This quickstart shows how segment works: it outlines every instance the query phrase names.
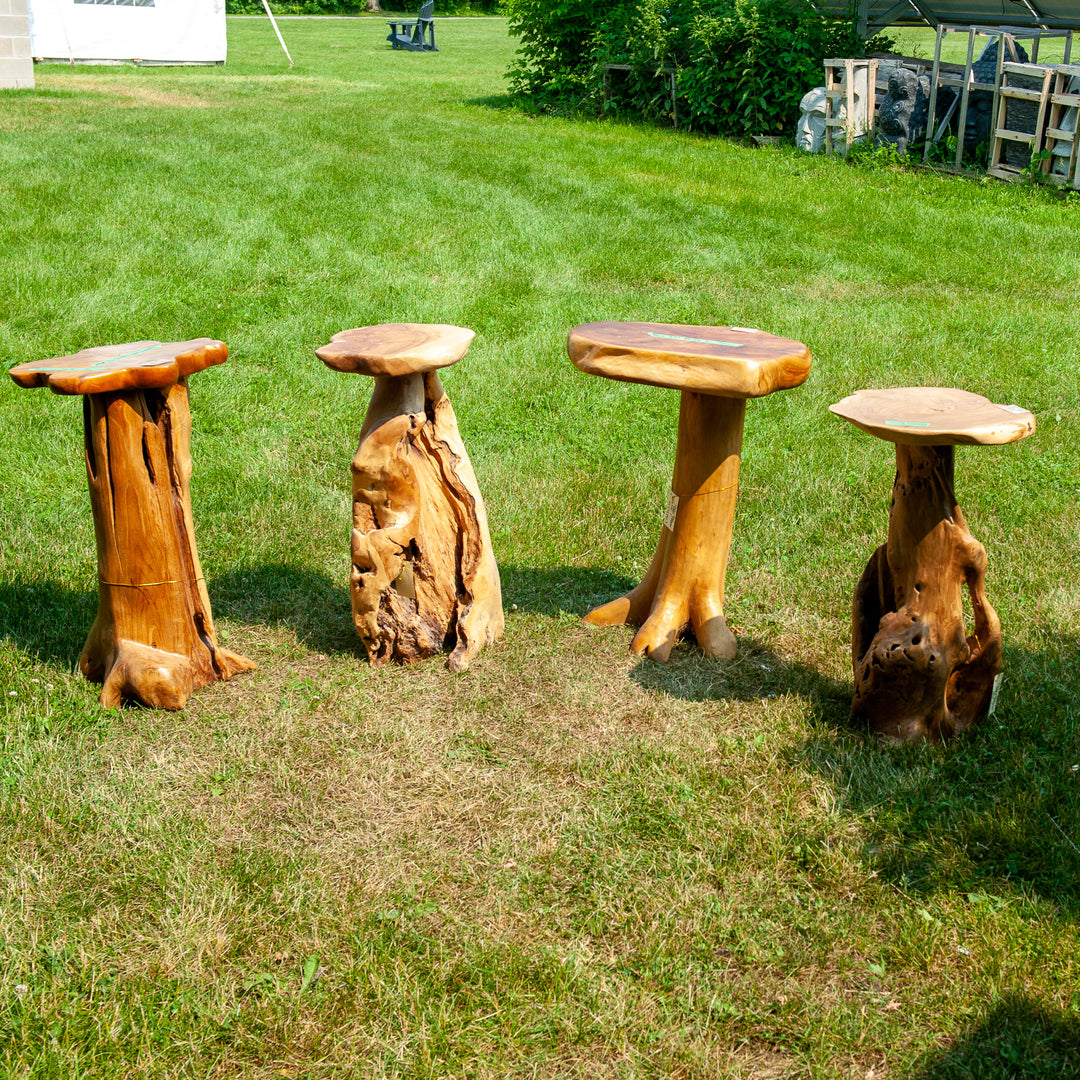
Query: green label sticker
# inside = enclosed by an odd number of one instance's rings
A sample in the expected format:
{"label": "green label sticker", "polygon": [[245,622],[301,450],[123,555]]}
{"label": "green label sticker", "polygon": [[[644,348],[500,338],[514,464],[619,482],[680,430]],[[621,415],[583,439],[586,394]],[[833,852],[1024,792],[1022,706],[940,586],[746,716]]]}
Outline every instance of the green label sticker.
{"label": "green label sticker", "polygon": [[35,362],[29,370],[53,372],[58,374],[73,375],[84,374],[121,361],[127,360],[159,348],[159,343],[133,351],[110,357],[76,368],[56,367],[49,361],[43,361]]}
{"label": "green label sticker", "polygon": [[901,420],[886,420],[884,423],[891,426],[918,427],[928,427],[930,426],[929,422],[925,422]]}
{"label": "green label sticker", "polygon": [[713,345],[719,345],[734,348],[743,348],[745,343],[737,343],[677,335],[666,334],[653,332],[648,332],[650,337],[684,341],[696,343],[701,343]]}

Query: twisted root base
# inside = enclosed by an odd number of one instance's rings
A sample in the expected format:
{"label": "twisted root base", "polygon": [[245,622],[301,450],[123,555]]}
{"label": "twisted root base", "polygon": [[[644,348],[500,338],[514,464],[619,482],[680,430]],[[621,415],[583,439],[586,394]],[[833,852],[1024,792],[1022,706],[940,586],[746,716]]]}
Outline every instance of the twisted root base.
{"label": "twisted root base", "polygon": [[691,629],[704,654],[729,659],[735,657],[737,645],[723,615],[724,586],[733,528],[746,401],[685,391],[681,400],[678,435],[672,492],[679,499],[672,526],[664,525],[653,560],[642,582],[628,594],[594,609],[584,619],[591,625],[607,626],[628,623],[641,626],[631,645],[631,652],[666,663],[676,641]]}
{"label": "twisted root base", "polygon": [[407,663],[449,649],[448,668],[464,671],[481,647],[500,638],[504,627],[499,574],[492,551],[484,505],[451,406],[436,373],[379,378],[369,406],[353,467],[353,514],[351,592],[354,623],[374,666],[393,660]]}
{"label": "twisted root base", "polygon": [[[969,728],[989,709],[995,675],[1001,670],[1001,625],[985,594],[986,553],[970,533],[953,492],[953,447],[896,445],[897,468],[887,543],[874,552],[860,580],[854,597],[852,646],[855,692],[850,714],[891,740],[944,739]],[[975,625],[970,637],[965,630],[962,588],[969,589]]]}
{"label": "twisted root base", "polygon": [[80,668],[89,679],[103,684],[100,700],[105,707],[118,707],[124,699],[135,699],[155,708],[180,709],[195,689],[254,667],[254,663],[218,645],[194,538],[190,497],[190,419],[186,378],[164,390],[126,391],[87,395],[83,397],[86,462],[98,552],[99,610],[80,658]]}

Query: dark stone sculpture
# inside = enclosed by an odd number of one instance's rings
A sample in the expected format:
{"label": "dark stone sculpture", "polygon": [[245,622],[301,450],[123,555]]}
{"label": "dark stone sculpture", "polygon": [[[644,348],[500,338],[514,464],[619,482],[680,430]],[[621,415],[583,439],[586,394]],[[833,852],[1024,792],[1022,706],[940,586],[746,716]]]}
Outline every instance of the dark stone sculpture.
{"label": "dark stone sculpture", "polygon": [[895,68],[889,76],[887,92],[879,108],[875,146],[894,146],[899,154],[906,154],[910,143],[920,138],[925,132],[929,104],[930,78],[924,75],[920,76],[906,68]]}

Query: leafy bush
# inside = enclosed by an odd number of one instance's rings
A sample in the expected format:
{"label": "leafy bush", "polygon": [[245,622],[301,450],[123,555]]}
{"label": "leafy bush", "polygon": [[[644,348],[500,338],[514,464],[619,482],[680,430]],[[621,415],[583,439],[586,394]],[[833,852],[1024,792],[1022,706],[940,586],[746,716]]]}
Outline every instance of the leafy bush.
{"label": "leafy bush", "polygon": [[574,107],[591,92],[596,79],[597,32],[600,25],[622,9],[627,0],[504,0],[504,8],[508,16],[510,33],[520,38],[517,56],[508,73],[513,90],[545,108]]}
{"label": "leafy bush", "polygon": [[507,0],[512,30],[523,38],[517,59],[509,74],[513,88],[547,107],[590,101],[599,107],[604,67],[609,64],[630,65],[625,77],[613,78],[606,107],[627,114],[657,119],[671,110],[666,81],[659,77],[661,68],[675,68],[680,119],[700,131],[733,135],[788,133],[795,128],[801,95],[823,80],[822,60],[829,56],[859,56],[889,44],[884,38],[866,42],[855,33],[852,22],[822,16],[803,0],[555,0],[548,8],[539,0]]}

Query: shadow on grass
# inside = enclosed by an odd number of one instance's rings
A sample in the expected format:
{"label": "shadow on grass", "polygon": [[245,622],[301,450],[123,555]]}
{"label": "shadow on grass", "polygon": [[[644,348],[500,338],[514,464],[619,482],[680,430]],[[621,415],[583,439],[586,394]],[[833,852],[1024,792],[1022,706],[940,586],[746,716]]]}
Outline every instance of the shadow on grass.
{"label": "shadow on grass", "polygon": [[310,648],[324,654],[348,654],[366,659],[366,653],[354,630],[351,615],[351,602],[347,586],[331,579],[325,574],[302,566],[275,563],[253,566],[239,566],[215,577],[208,585],[215,618],[227,618],[248,624],[285,625],[293,630],[298,640]]}
{"label": "shadow on grass", "polygon": [[[235,620],[246,624],[285,625],[293,629],[299,641],[324,654],[345,653],[367,658],[352,625],[350,599],[347,587],[332,582],[326,575],[301,567],[279,564],[238,567],[207,581],[214,618]],[[0,583],[0,635],[13,641],[20,649],[44,661],[72,668],[77,661],[98,609],[98,592],[73,590],[54,581],[20,581]]]}
{"label": "shadow on grass", "polygon": [[731,700],[752,701],[793,693],[813,702],[815,717],[830,726],[838,726],[846,721],[851,701],[851,684],[826,677],[813,667],[784,660],[752,638],[739,637],[737,657],[730,661],[704,657],[690,637],[677,644],[666,665],[644,658],[631,673],[631,678],[641,686],[688,701]]}
{"label": "shadow on grass", "polygon": [[881,877],[909,893],[968,892],[972,903],[1002,903],[985,891],[1040,898],[1053,904],[1071,920],[1080,916],[1080,680],[1075,663],[1080,641],[1045,630],[1046,649],[1030,652],[1006,649],[1004,682],[997,713],[946,746],[886,746],[839,723],[836,731],[816,734],[791,752],[790,764],[823,775],[832,784],[840,812],[853,814],[863,824],[865,863]]}
{"label": "shadow on grass", "polygon": [[935,1052],[920,1061],[908,1075],[908,1080],[1043,1080],[1072,1080],[1080,1075],[1080,1017],[1063,1013],[1053,1013],[1019,994],[999,1002],[981,1022],[963,1034],[949,1049]]}
{"label": "shadow on grass", "polygon": [[0,582],[0,635],[14,642],[19,648],[43,661],[69,668],[76,666],[86,637],[97,613],[98,597],[96,592],[74,590],[52,580]]}
{"label": "shadow on grass", "polygon": [[594,607],[632,589],[636,582],[626,577],[598,568],[563,567],[539,569],[500,564],[503,606],[509,613],[515,604],[518,612],[554,616],[567,613],[582,616]]}
{"label": "shadow on grass", "polygon": [[[528,106],[523,104],[521,99],[511,93],[501,93],[480,96],[466,100],[466,104],[498,111],[519,111],[530,112]],[[538,111],[534,106],[531,110],[531,115],[538,115]]]}

